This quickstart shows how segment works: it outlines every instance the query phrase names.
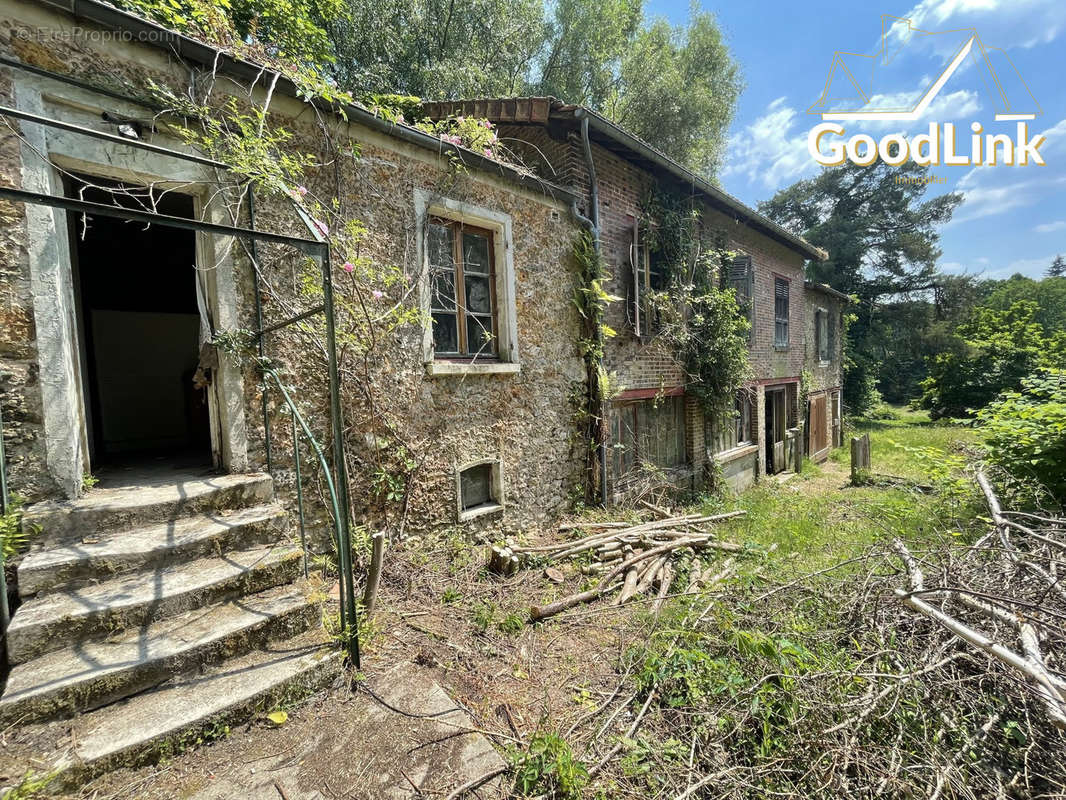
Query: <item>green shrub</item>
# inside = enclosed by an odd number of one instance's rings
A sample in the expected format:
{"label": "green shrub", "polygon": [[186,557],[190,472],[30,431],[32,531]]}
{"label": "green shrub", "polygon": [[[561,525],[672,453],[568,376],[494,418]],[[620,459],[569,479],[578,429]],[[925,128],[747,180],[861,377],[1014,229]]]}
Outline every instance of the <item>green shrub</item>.
{"label": "green shrub", "polygon": [[528,749],[513,756],[514,782],[514,794],[523,797],[544,795],[555,800],[580,800],[589,777],[586,768],[573,754],[569,744],[555,733],[538,732],[530,739]]}
{"label": "green shrub", "polygon": [[1046,369],[1021,381],[1021,391],[1004,392],[977,416],[985,431],[988,460],[1019,479],[1035,481],[1047,490],[1059,504],[1066,504],[1066,369]]}

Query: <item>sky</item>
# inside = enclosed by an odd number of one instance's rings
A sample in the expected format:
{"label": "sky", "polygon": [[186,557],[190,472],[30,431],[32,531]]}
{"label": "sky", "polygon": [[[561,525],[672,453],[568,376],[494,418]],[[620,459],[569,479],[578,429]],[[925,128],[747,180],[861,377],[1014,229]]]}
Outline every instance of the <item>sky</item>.
{"label": "sky", "polygon": [[[929,197],[945,191],[961,191],[966,198],[951,221],[941,229],[942,270],[1002,279],[1017,272],[1039,278],[1057,253],[1066,254],[1066,0],[929,0],[856,4],[836,1],[763,0],[759,2],[698,1],[701,7],[715,14],[746,81],[730,132],[729,150],[719,177],[724,189],[751,205],[822,169],[807,151],[807,132],[822,119],[808,111],[822,94],[835,51],[877,56],[883,45],[882,14],[912,21],[893,24],[886,39],[892,59],[846,58],[875,66],[855,80],[864,84],[871,105],[907,107],[931,85],[970,33],[913,34],[911,28],[932,32],[974,29],[986,48],[1001,48],[1016,71],[1008,94],[1040,109],[1030,125],[1030,137],[1044,133],[1047,141],[1039,148],[1047,166],[932,166],[929,171],[946,182],[928,187]],[[912,123],[843,121],[848,136],[864,132],[876,138],[898,131],[910,135],[927,132],[930,121],[956,123],[961,151],[969,152],[970,123],[981,122],[985,133],[1015,133],[1016,122],[995,122],[997,100],[984,77],[976,47],[945,83],[923,117]],[[680,24],[689,16],[689,0],[650,0],[648,12]],[[832,94],[846,94],[836,78]]]}

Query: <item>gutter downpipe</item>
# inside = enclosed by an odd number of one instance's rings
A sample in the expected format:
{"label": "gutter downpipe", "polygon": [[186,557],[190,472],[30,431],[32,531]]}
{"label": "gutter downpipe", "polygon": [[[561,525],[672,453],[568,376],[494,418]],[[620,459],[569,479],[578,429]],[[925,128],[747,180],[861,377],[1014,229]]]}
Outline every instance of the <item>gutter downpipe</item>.
{"label": "gutter downpipe", "polygon": [[[575,118],[579,119],[582,143],[590,183],[589,218],[582,216],[577,210],[576,200],[571,203],[571,210],[579,222],[587,226],[593,237],[594,250],[598,256],[602,255],[600,238],[598,185],[589,136],[589,116],[586,109],[580,107],[574,111]],[[607,473],[607,440],[602,434],[598,443],[600,475],[600,501],[605,508],[608,504]],[[604,345],[602,331],[598,329],[594,334],[601,353]],[[598,373],[604,370],[602,354],[597,361]],[[607,422],[602,418],[605,408],[601,408],[601,429]]]}

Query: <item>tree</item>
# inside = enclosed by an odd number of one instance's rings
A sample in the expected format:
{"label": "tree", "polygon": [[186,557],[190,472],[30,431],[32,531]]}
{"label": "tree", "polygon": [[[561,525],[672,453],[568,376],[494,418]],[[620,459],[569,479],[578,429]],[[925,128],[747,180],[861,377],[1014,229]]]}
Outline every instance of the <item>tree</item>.
{"label": "tree", "polygon": [[602,110],[606,116],[697,172],[709,176],[715,173],[724,154],[726,136],[742,86],[738,64],[732,57],[712,13],[694,11],[687,26],[674,27],[661,18],[638,32],[627,48],[621,62],[618,81]]}
{"label": "tree", "polygon": [[876,396],[874,389],[888,341],[880,314],[885,300],[896,300],[911,293],[934,290],[942,281],[935,264],[940,255],[938,227],[949,220],[963,197],[956,192],[925,199],[927,168],[910,162],[896,168],[880,161],[866,168],[850,164],[825,169],[814,178],[797,182],[759,205],[759,211],[829,252],[827,262],[809,262],[808,277],[860,298],[856,321],[849,328],[848,362],[843,397],[851,412],[863,413]]}
{"label": "tree", "polygon": [[1066,261],[1061,254],[1056,256],[1052,263],[1047,270],[1047,277],[1052,277],[1056,278],[1061,277],[1066,277]]}
{"label": "tree", "polygon": [[350,4],[348,12],[327,25],[337,58],[333,72],[340,86],[355,93],[401,93],[435,100],[522,94],[551,95],[569,103],[582,104],[608,117],[694,170],[710,176],[719,163],[741,85],[737,67],[712,14],[695,11],[686,26],[672,26],[664,20],[644,21],[644,0],[560,0],[550,5],[538,0],[472,0],[463,4],[448,0],[371,0]]}
{"label": "tree", "polygon": [[429,99],[445,99],[512,94],[524,90],[536,60],[547,40],[548,30],[541,0],[468,0],[458,3],[453,0],[371,0],[356,2],[347,0],[347,13],[326,24],[336,57],[333,73],[340,86],[357,94],[390,93],[411,95]]}
{"label": "tree", "polygon": [[1025,378],[1041,369],[1066,367],[1066,331],[1047,332],[1036,320],[1037,305],[1029,301],[1018,301],[1005,311],[978,305],[969,319],[958,328],[957,335],[960,346],[937,355],[930,360],[929,375],[922,383],[924,392],[920,402],[930,410],[932,417],[967,417],[992,402],[1001,392],[1018,390]]}

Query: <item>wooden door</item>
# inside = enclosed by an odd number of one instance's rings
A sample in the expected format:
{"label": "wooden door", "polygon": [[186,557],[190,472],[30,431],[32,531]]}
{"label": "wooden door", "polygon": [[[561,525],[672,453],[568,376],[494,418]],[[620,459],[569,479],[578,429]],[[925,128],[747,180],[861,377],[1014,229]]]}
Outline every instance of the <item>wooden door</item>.
{"label": "wooden door", "polygon": [[822,451],[828,446],[827,435],[826,394],[821,394],[810,397],[810,447],[812,455]]}

